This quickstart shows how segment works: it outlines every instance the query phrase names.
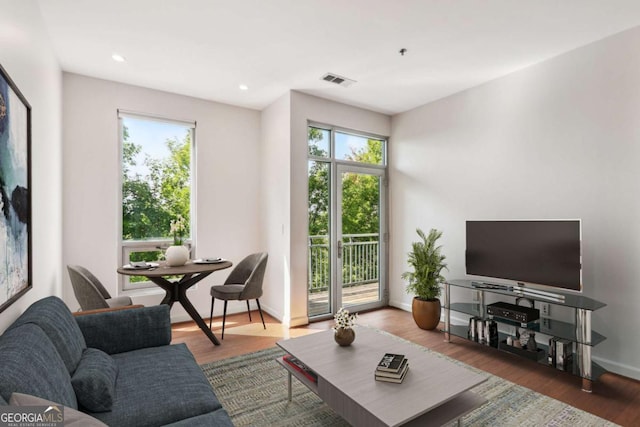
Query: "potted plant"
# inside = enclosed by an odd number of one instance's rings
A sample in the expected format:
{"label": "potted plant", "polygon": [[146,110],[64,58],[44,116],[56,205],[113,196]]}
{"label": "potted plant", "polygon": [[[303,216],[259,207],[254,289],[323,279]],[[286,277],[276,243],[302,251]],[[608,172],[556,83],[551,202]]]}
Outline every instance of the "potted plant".
{"label": "potted plant", "polygon": [[187,247],[183,245],[183,236],[187,228],[186,221],[181,215],[177,215],[176,219],[171,221],[170,233],[173,235],[174,244],[166,249],[165,254],[167,265],[172,266],[180,266],[185,264],[189,258],[189,251]]}
{"label": "potted plant", "polygon": [[334,340],[341,346],[348,346],[355,340],[355,332],[353,328],[357,320],[357,313],[352,314],[346,309],[343,306],[334,316],[335,323],[334,330]]}
{"label": "potted plant", "polygon": [[440,273],[448,266],[443,262],[446,258],[441,252],[441,246],[436,246],[437,240],[442,236],[442,232],[432,228],[427,236],[419,227],[416,232],[422,241],[412,242],[412,251],[408,253],[408,264],[414,270],[403,273],[401,277],[408,282],[406,289],[407,293],[415,294],[412,304],[412,312],[414,320],[419,327],[426,330],[431,330],[436,328],[440,320],[441,308],[439,297],[441,289],[439,285],[446,280]]}

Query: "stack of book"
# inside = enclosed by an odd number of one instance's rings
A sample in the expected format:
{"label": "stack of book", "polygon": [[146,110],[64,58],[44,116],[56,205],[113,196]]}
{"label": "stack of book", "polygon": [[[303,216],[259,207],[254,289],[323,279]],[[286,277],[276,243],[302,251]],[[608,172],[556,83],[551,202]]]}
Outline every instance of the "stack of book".
{"label": "stack of book", "polygon": [[406,375],[409,368],[408,359],[403,355],[398,354],[386,353],[379,362],[375,372],[375,380],[380,381],[398,383],[402,383]]}
{"label": "stack of book", "polygon": [[317,383],[318,379],[317,374],[300,361],[300,360],[289,354],[283,355],[283,361],[293,368],[297,371],[304,375],[306,378],[315,383]]}

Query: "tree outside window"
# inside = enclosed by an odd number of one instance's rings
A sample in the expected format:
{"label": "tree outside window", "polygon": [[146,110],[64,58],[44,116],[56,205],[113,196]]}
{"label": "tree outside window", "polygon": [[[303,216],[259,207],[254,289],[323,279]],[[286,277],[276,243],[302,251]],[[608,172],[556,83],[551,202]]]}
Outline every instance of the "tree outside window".
{"label": "tree outside window", "polygon": [[[162,258],[164,252],[153,247],[145,246],[144,242],[155,241],[168,246],[173,238],[171,231],[171,222],[180,216],[185,219],[186,229],[183,235],[186,242],[190,240],[191,232],[191,182],[192,142],[193,128],[187,125],[155,120],[147,120],[124,116],[122,123],[122,241],[131,249],[128,259],[124,259],[123,263],[135,261],[154,261]],[[131,277],[130,282],[138,282],[147,280],[141,277]],[[144,248],[153,250],[135,250],[135,242],[141,242],[140,249]]]}

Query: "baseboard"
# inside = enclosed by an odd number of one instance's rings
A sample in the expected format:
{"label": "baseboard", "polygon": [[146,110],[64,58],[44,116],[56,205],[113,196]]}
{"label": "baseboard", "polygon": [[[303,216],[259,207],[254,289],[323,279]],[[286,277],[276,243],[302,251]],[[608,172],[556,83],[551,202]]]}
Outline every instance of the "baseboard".
{"label": "baseboard", "polygon": [[[412,305],[409,303],[407,303],[399,301],[394,301],[390,300],[389,303],[390,306],[401,309],[402,310],[408,312],[412,312]],[[442,312],[440,321],[444,322],[444,312]],[[450,317],[453,319],[454,316]]]}
{"label": "baseboard", "polygon": [[411,304],[400,301],[390,300],[388,305],[400,309],[404,311],[410,312],[412,311]]}
{"label": "baseboard", "polygon": [[[178,323],[183,322],[194,321],[184,310],[180,305],[182,312],[178,314],[171,313],[170,317],[171,319],[171,323]],[[242,313],[246,313],[246,303],[243,301],[238,301],[242,303],[234,304],[228,304],[227,315]],[[206,313],[198,312],[198,313],[202,319],[206,319],[208,325],[208,321],[210,312],[208,309]],[[261,304],[262,311],[267,313],[276,318],[272,311]],[[251,308],[252,312],[257,311],[257,307],[253,299]],[[220,317],[220,320],[222,317],[222,313],[218,313],[214,313],[214,318]]]}
{"label": "baseboard", "polygon": [[640,369],[636,367],[631,366],[599,357],[592,356],[592,360],[596,362],[608,371],[617,374],[640,381]]}
{"label": "baseboard", "polygon": [[[271,307],[261,302],[261,307],[262,311],[268,314],[286,326],[291,327],[307,325],[309,321],[307,316],[301,316],[291,319],[288,323],[284,320],[283,316]],[[171,314],[171,323],[176,323],[192,321],[193,319],[185,312],[178,314]],[[246,309],[244,305],[240,305],[238,308],[234,309],[230,307],[227,311],[227,315],[246,312]],[[208,319],[209,315],[209,312],[205,313],[198,313],[204,319]],[[252,307],[252,311],[257,310],[257,307]]]}
{"label": "baseboard", "polygon": [[277,320],[282,323],[282,318],[281,314],[272,308],[272,307],[261,302],[261,310]]}
{"label": "baseboard", "polygon": [[288,327],[292,327],[301,326],[309,324],[309,321],[307,316],[301,316],[294,318],[290,319],[288,326],[287,324]]}

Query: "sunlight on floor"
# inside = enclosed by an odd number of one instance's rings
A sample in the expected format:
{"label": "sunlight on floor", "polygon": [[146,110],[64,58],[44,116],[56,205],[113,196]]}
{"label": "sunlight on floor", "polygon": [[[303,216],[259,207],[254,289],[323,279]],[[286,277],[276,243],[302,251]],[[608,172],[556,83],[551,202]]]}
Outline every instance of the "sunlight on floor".
{"label": "sunlight on floor", "polygon": [[[175,331],[186,332],[196,331],[200,329],[197,324],[191,322],[183,325],[175,326],[177,325],[172,325],[172,329]],[[215,332],[216,328],[221,330],[222,326],[222,321],[214,321],[212,324],[212,328]],[[227,321],[225,327],[225,334],[231,325],[235,325],[239,322],[233,322]],[[208,320],[205,320],[208,327]]]}
{"label": "sunlight on floor", "polygon": [[266,323],[266,331],[263,327],[262,323],[259,322],[230,328],[228,323],[225,327],[225,335],[230,334],[269,337],[281,337],[287,339],[312,334],[321,331],[317,330],[298,328],[294,328],[290,329],[279,323]]}

